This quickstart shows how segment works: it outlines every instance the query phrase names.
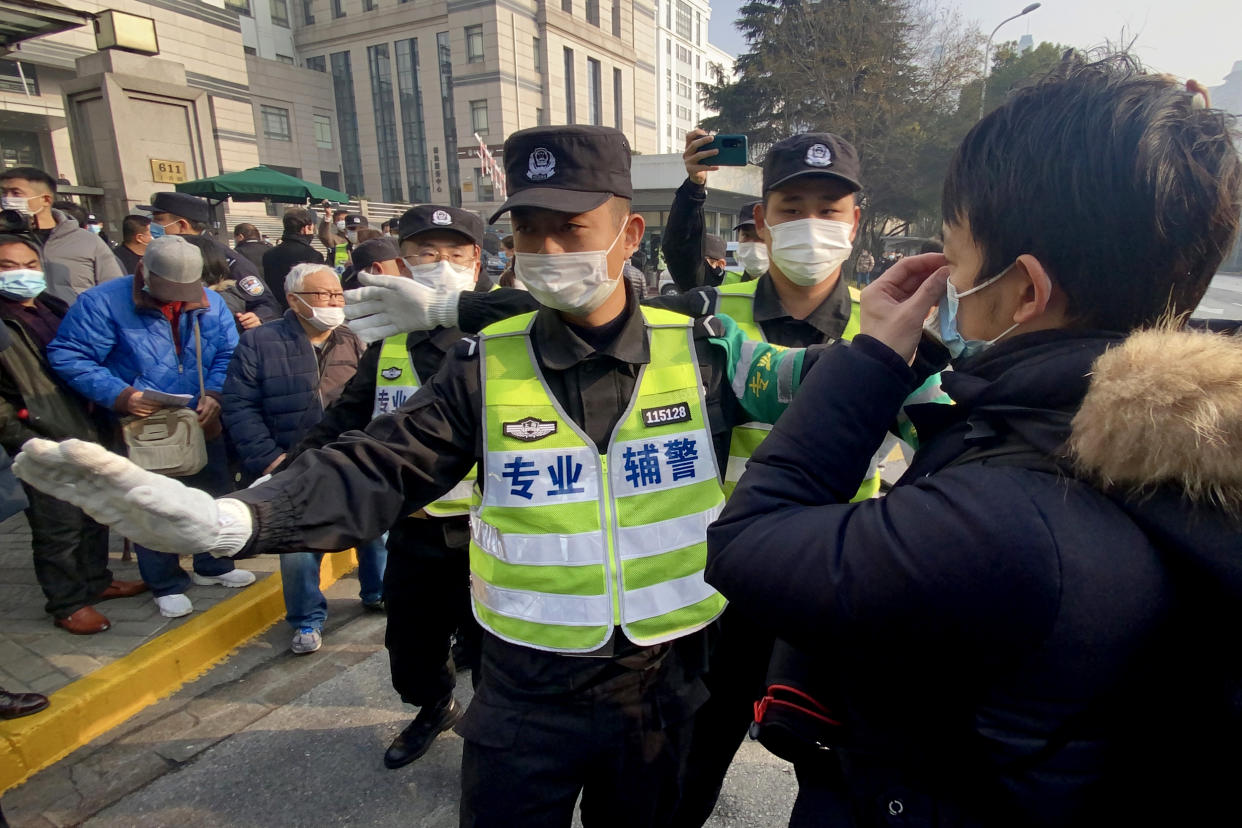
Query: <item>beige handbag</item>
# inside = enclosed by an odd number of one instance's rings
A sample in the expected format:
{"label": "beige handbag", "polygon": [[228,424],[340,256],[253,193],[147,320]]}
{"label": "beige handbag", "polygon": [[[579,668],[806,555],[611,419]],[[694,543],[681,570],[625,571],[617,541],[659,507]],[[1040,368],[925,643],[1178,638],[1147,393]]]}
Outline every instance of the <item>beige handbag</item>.
{"label": "beige handbag", "polygon": [[[204,433],[195,411],[188,408],[166,408],[146,417],[131,416],[122,420],[123,439],[128,449],[129,459],[143,469],[172,477],[189,476],[201,470],[208,463]],[[202,363],[201,336],[197,318],[195,320],[195,340],[197,352],[200,394],[205,394]]]}

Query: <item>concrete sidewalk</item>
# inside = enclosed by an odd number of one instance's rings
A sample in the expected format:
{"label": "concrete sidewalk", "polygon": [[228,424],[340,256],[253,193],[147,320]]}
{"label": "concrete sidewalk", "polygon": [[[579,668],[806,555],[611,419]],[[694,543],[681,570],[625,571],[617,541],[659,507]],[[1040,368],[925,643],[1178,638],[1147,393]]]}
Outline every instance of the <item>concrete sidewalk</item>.
{"label": "concrete sidewalk", "polygon": [[[131,652],[157,636],[183,625],[240,591],[216,586],[193,586],[186,592],[196,608],[193,614],[177,619],[162,618],[150,594],[100,603],[97,607],[113,624],[110,630],[91,636],[74,635],[55,627],[43,608],[45,599],[34,574],[30,543],[30,531],[23,513],[0,523],[0,688],[12,692],[52,693]],[[122,563],[123,538],[113,532],[111,539],[111,568],[115,577],[122,580],[140,580],[136,560]],[[239,566],[254,571],[261,580],[279,568],[274,556],[240,561]],[[190,562],[187,558],[181,565],[189,571]]]}

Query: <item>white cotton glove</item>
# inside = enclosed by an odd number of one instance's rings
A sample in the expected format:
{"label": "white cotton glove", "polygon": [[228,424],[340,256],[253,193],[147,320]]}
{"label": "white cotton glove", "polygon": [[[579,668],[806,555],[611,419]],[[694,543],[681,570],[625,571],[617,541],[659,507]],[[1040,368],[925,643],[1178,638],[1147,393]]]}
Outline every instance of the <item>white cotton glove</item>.
{"label": "white cotton glove", "polygon": [[432,287],[409,278],[372,274],[361,271],[357,278],[365,287],[347,291],[345,313],[350,329],[363,340],[369,343],[400,333],[431,330],[440,327],[451,327],[457,324],[459,290],[448,286]]}
{"label": "white cotton glove", "polygon": [[219,499],[170,478],[148,471],[94,443],[78,440],[58,442],[35,438],[25,442],[12,467],[18,477],[33,487],[80,508],[97,521],[113,528],[136,543],[158,551],[186,555],[207,552],[217,557],[231,556],[242,550],[253,533],[253,521],[248,507],[239,500]]}

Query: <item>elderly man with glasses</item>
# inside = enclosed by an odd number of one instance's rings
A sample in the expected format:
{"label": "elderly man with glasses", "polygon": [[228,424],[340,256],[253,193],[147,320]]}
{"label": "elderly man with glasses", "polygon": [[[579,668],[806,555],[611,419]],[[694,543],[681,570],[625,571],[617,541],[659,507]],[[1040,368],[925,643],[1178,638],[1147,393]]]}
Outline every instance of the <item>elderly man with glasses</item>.
{"label": "elderly man with glasses", "polygon": [[[223,419],[226,432],[238,454],[247,482],[274,471],[285,459],[288,452],[314,427],[354,374],[364,345],[343,323],[344,295],[334,269],[322,264],[306,263],[294,266],[286,277],[285,290],[289,308],[281,319],[244,332],[232,357],[223,391],[227,414]],[[292,651],[301,654],[319,650],[327,605],[319,586],[320,554],[305,552],[282,556],[281,566],[288,621],[294,632]],[[373,544],[360,550],[360,575],[364,603],[379,603],[382,594],[383,557],[383,546]]]}

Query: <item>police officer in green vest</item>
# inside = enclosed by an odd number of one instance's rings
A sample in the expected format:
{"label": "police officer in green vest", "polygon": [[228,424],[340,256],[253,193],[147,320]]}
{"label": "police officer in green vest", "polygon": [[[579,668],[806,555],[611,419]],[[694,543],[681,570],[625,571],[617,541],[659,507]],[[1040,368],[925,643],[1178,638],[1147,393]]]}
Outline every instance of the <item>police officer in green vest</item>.
{"label": "police officer in green vest", "polygon": [[[388,532],[389,561],[383,582],[388,621],[385,637],[393,686],[405,703],[420,707],[418,715],[394,740],[384,755],[385,767],[402,768],[425,754],[438,734],[454,726],[463,710],[453,699],[456,669],[477,667],[480,630],[471,613],[468,589],[469,510],[473,473],[442,497],[396,522]],[[359,361],[357,372],[294,454],[327,445],[347,431],[363,429],[375,417],[397,410],[436,372],[463,334],[452,326],[394,335],[370,345]],[[474,290],[481,268],[482,220],[473,213],[449,206],[424,205],[408,210],[396,221],[401,248],[385,237],[364,242],[354,249],[353,258],[359,272],[405,277],[431,285],[446,285],[458,290]],[[451,655],[450,644],[455,635],[457,643]]]}

